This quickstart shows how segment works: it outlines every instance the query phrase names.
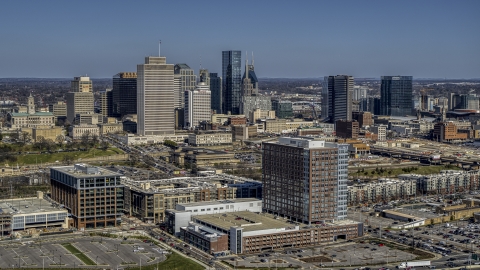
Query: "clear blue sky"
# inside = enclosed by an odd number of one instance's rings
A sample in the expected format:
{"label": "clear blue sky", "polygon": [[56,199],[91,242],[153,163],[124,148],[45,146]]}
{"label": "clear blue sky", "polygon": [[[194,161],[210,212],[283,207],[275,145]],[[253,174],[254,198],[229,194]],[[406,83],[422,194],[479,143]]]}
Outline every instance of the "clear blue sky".
{"label": "clear blue sky", "polygon": [[480,78],[480,0],[464,1],[417,0],[411,1],[279,1],[275,0],[213,1],[88,1],[38,1],[2,1],[0,21],[0,77],[43,77],[68,78],[86,74],[94,78],[108,78],[121,71],[136,71],[136,65],[142,63],[146,55],[158,55],[158,40],[162,40],[162,56],[166,56],[168,63],[187,63],[198,72],[200,64],[211,71],[221,73],[221,50],[237,50],[254,52],[256,72],[258,77],[283,77],[296,78],[343,74],[359,77],[378,77],[382,75],[411,75],[415,78]]}

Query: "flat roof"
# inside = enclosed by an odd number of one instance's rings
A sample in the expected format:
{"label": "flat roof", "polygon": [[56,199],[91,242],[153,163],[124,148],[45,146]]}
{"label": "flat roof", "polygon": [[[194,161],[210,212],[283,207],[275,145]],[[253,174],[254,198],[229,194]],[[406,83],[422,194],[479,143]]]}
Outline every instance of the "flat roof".
{"label": "flat roof", "polygon": [[82,163],[78,163],[70,166],[65,166],[51,167],[51,169],[56,170],[63,173],[77,178],[80,177],[105,176],[122,176],[124,175],[119,173],[111,171],[105,168],[95,166],[91,166],[87,164]]}
{"label": "flat roof", "polygon": [[63,211],[67,212],[67,209],[51,206],[53,204],[43,199],[36,198],[35,196],[31,198],[12,199],[0,200],[0,214],[32,214],[52,212],[59,211]]}
{"label": "flat roof", "polygon": [[177,205],[184,207],[204,206],[223,205],[234,203],[251,202],[261,202],[262,200],[254,198],[237,198],[237,199],[209,201],[196,202],[186,203],[178,203]]}
{"label": "flat roof", "polygon": [[253,212],[245,211],[241,211],[237,212],[232,212],[219,214],[201,215],[191,217],[195,220],[201,221],[206,223],[211,224],[226,231],[230,231],[230,227],[243,227],[244,232],[253,231],[273,229],[278,228],[295,227],[295,225],[288,222],[282,218],[276,220],[273,215],[263,213],[261,214],[257,214]]}

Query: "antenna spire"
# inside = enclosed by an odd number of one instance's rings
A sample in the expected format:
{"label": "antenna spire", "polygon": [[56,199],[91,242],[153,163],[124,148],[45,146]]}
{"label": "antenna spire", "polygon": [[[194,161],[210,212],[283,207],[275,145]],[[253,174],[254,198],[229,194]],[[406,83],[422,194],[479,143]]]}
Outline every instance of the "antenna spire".
{"label": "antenna spire", "polygon": [[161,40],[159,40],[159,44],[158,55],[160,58],[161,54]]}
{"label": "antenna spire", "polygon": [[251,60],[252,66],[254,66],[254,55],[252,50],[252,62]]}

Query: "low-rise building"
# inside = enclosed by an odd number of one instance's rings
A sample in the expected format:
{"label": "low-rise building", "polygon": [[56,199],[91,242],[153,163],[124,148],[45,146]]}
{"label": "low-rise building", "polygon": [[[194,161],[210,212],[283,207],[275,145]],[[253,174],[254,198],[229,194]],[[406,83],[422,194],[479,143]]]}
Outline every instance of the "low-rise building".
{"label": "low-rise building", "polygon": [[188,147],[182,147],[184,148],[179,148],[174,151],[170,152],[169,162],[182,166],[189,165],[190,167],[197,166],[211,166],[222,163],[227,164],[235,164],[240,162],[240,160],[236,159],[234,152],[230,152],[214,150],[194,148]]}
{"label": "low-rise building", "polygon": [[371,126],[369,130],[377,135],[377,140],[380,141],[385,141],[387,138],[387,126],[385,125],[380,124],[380,125]]}
{"label": "low-rise building", "polygon": [[233,140],[247,140],[251,138],[257,137],[258,133],[256,125],[234,125],[233,127],[232,125],[232,130]]}
{"label": "low-rise building", "polygon": [[189,145],[201,147],[204,146],[229,145],[233,144],[232,143],[232,133],[228,132],[212,131],[208,131],[202,132],[198,131],[197,133],[191,134],[188,135],[188,141]]}
{"label": "low-rise building", "polygon": [[479,171],[467,171],[447,170],[443,170],[438,174],[423,175],[413,174],[404,174],[398,175],[398,178],[402,180],[415,180],[417,184],[417,189],[420,194],[430,195],[437,194],[453,194],[459,192],[471,191],[480,189]]}
{"label": "low-rise building", "polygon": [[[352,239],[363,235],[363,223],[346,220],[338,221],[334,223],[327,223],[312,225],[307,225],[295,223],[290,221],[285,218],[263,213],[256,213],[248,211],[238,211],[238,212],[191,216],[192,220],[187,227],[181,227],[180,238],[188,244],[202,249],[206,252],[216,254],[221,254],[227,251],[237,254],[249,254],[261,252],[267,249],[274,249],[294,247],[295,248],[333,242],[339,239]],[[223,246],[222,250],[207,248],[212,246],[208,238],[201,237],[200,234],[188,233],[194,231],[196,226],[199,229],[208,229],[208,234],[221,236],[228,235],[228,247]]]}
{"label": "low-rise building", "polygon": [[359,130],[359,123],[355,120],[349,120],[351,121],[343,120],[337,120],[335,124],[336,126],[336,136],[340,138],[347,138],[356,139],[358,138]]}
{"label": "low-rise building", "polygon": [[176,209],[170,209],[166,210],[166,222],[167,229],[170,233],[178,235],[180,232],[180,228],[188,226],[192,216],[200,215],[224,213],[243,211],[247,211],[261,213],[262,211],[262,201],[254,198],[239,198],[241,199],[236,199],[217,201],[216,200],[190,203],[180,203],[176,205]]}
{"label": "low-rise building", "polygon": [[120,123],[107,123],[103,124],[98,124],[99,130],[99,134],[104,135],[106,134],[119,133],[123,131],[123,125]]}
{"label": "low-rise building", "polygon": [[364,184],[356,184],[348,187],[348,205],[354,205],[368,203],[386,202],[392,200],[399,199],[401,198],[406,199],[416,195],[417,191],[417,185],[416,181],[412,179],[408,180],[381,179],[380,181]]}
{"label": "low-rise building", "polygon": [[32,228],[40,228],[57,227],[68,228],[68,210],[57,204],[53,204],[47,201],[43,198],[43,192],[37,192],[37,197],[16,199],[0,200],[0,235],[4,236],[9,235],[14,231],[25,230]]}
{"label": "low-rise building", "polygon": [[74,140],[79,140],[86,134],[88,134],[88,136],[99,136],[99,127],[96,125],[74,125],[70,127],[70,129],[69,136]]}

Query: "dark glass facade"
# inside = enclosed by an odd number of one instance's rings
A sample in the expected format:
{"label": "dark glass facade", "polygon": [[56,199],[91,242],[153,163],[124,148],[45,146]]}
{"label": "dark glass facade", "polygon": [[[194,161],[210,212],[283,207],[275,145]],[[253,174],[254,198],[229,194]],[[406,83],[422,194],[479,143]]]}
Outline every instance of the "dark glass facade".
{"label": "dark glass facade", "polygon": [[412,115],[412,76],[382,76],[381,79],[380,115],[397,116],[401,116]]}
{"label": "dark glass facade", "polygon": [[354,80],[352,76],[342,75],[338,75],[336,76],[328,76],[324,78],[322,90],[322,119],[326,119],[330,123],[334,123],[338,120],[344,120],[349,121],[352,119],[353,105],[353,96]]}
{"label": "dark glass facade", "polygon": [[223,94],[222,109],[223,113],[240,114],[240,105],[242,96],[241,91],[242,76],[241,71],[241,51],[222,51],[222,68],[223,90]]}
{"label": "dark glass facade", "polygon": [[275,116],[281,119],[285,118],[289,118],[293,117],[293,110],[292,103],[291,101],[273,100],[272,101],[272,109],[275,110]]}
{"label": "dark glass facade", "polygon": [[209,73],[209,79],[211,95],[211,109],[216,111],[216,113],[222,113],[222,78],[218,77],[217,73]]}
{"label": "dark glass facade", "polygon": [[111,116],[121,117],[128,114],[137,114],[137,76],[136,72],[124,72],[116,74],[113,78],[113,87],[112,91],[113,111],[113,115]]}

